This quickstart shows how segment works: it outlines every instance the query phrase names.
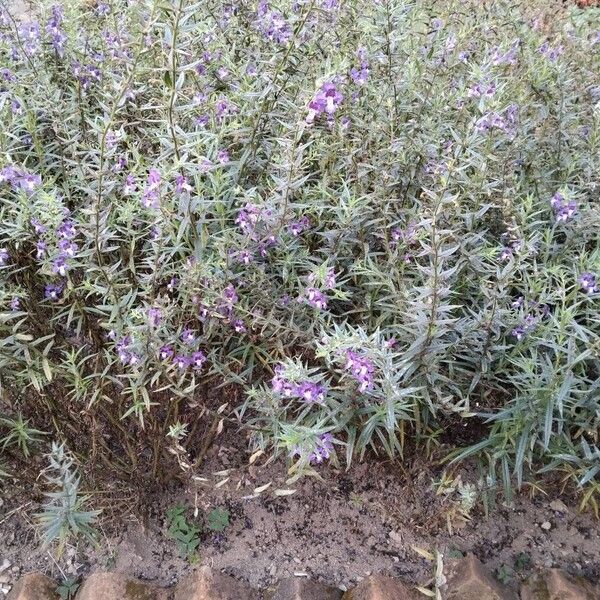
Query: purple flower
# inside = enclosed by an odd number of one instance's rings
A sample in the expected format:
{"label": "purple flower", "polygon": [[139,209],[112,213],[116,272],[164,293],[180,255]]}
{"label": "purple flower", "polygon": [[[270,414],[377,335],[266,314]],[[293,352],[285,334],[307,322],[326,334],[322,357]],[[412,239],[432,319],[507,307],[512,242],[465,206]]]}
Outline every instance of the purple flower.
{"label": "purple flower", "polygon": [[60,28],[64,18],[62,6],[55,4],[52,8],[52,16],[48,19],[48,23],[46,26],[46,32],[49,34],[52,41],[52,45],[57,54],[62,58],[65,52],[65,46],[67,42],[67,37]]}
{"label": "purple flower", "polygon": [[296,386],[295,395],[300,396],[306,403],[316,403],[323,404],[325,400],[326,390],[324,386],[320,384],[307,381],[299,384]]}
{"label": "purple flower", "polygon": [[284,365],[280,364],[274,368],[274,375],[271,382],[273,392],[280,394],[287,398],[298,398],[307,403],[312,403],[325,404],[326,389],[322,384],[308,381],[297,383],[290,381],[286,376],[286,370]]}
{"label": "purple flower", "polygon": [[114,149],[118,144],[118,139],[116,134],[114,131],[110,130],[111,131],[108,131],[105,137],[105,144],[107,149]]}
{"label": "purple flower", "polygon": [[489,112],[484,115],[476,122],[475,126],[478,131],[483,132],[490,131],[494,129],[499,129],[504,130],[507,128],[507,124],[504,118],[499,114],[495,112]]}
{"label": "purple flower", "polygon": [[499,257],[501,261],[505,262],[509,260],[513,257],[514,253],[519,251],[523,246],[523,242],[520,240],[514,240],[509,243],[500,251],[500,255]]}
{"label": "purple flower", "polygon": [[23,23],[20,28],[20,34],[25,52],[29,57],[35,54],[40,50],[41,46],[40,37],[41,39],[40,30],[40,25],[36,22],[35,21]]}
{"label": "purple flower", "polygon": [[511,303],[511,307],[515,309],[519,308],[522,306],[523,306],[524,301],[524,297],[523,296],[519,296]]}
{"label": "purple flower", "polygon": [[564,53],[564,49],[562,45],[555,47],[551,47],[548,41],[545,41],[539,49],[540,53],[550,60],[552,62],[556,62],[560,56]]}
{"label": "purple flower", "polygon": [[514,40],[509,50],[503,53],[498,47],[495,51],[492,56],[492,64],[496,66],[507,64],[514,64],[517,59],[517,55],[521,40],[517,38],[518,39]]}
{"label": "purple flower", "polygon": [[221,123],[225,117],[231,116],[237,111],[237,107],[229,101],[228,97],[222,96],[217,100],[215,107],[216,117],[218,122]]}
{"label": "purple flower", "polygon": [[196,336],[194,332],[190,329],[186,327],[181,334],[180,338],[183,343],[187,345],[193,345],[196,341]]}
{"label": "purple flower", "polygon": [[170,359],[174,358],[175,352],[173,348],[170,344],[167,344],[162,346],[159,350],[159,356],[162,361]]}
{"label": "purple flower", "polygon": [[325,82],[322,86],[308,106],[309,110],[306,119],[306,124],[312,124],[316,118],[320,116],[322,113],[326,113],[329,119],[333,118],[334,113],[339,107],[343,101],[344,97],[338,90],[336,86],[333,82]]}
{"label": "purple flower", "polygon": [[346,361],[345,368],[350,371],[359,384],[359,391],[364,392],[373,388],[373,381],[374,365],[369,359],[351,350],[347,350],[346,355]]}
{"label": "purple flower", "polygon": [[161,177],[160,172],[156,169],[150,168],[147,180],[142,197],[142,203],[144,207],[156,209],[159,208],[159,188],[161,181]]}
{"label": "purple flower", "polygon": [[243,232],[248,233],[253,232],[259,219],[261,213],[260,208],[256,205],[251,203],[247,203],[239,212],[234,222],[239,225]]}
{"label": "purple flower", "polygon": [[118,357],[122,364],[131,364],[132,357],[133,355],[130,349],[132,342],[131,336],[127,335],[119,340],[116,344],[115,347]]}
{"label": "purple flower", "polygon": [[70,258],[74,257],[78,249],[78,245],[74,242],[68,239],[63,238],[59,240],[58,244],[58,248],[60,249],[62,255],[66,257],[70,257]]}
{"label": "purple flower", "polygon": [[248,250],[244,250],[239,252],[237,257],[239,261],[246,265],[248,265],[252,262],[253,258],[253,254],[249,251]]}
{"label": "purple flower", "polygon": [[274,235],[269,235],[266,239],[262,240],[258,243],[259,254],[264,258],[267,254],[269,249],[277,245],[277,241]]}
{"label": "purple flower", "polygon": [[173,362],[174,362],[175,366],[180,370],[184,370],[188,368],[191,364],[191,360],[188,356],[182,355],[176,355]]}
{"label": "purple flower", "polygon": [[135,176],[132,174],[128,174],[125,181],[123,188],[123,194],[128,195],[136,191],[137,185]]}
{"label": "purple flower", "polygon": [[154,307],[150,307],[147,313],[149,322],[152,327],[157,327],[160,325],[162,318],[162,312],[160,308]]}
{"label": "purple flower", "polygon": [[402,229],[397,227],[391,230],[391,235],[392,245],[395,247],[400,240],[407,245],[413,244],[416,239],[416,228],[415,224],[411,222],[407,225],[406,229]]}
{"label": "purple flower", "polygon": [[20,307],[20,298],[16,296],[12,298],[10,305],[10,307],[12,311],[18,311]]}
{"label": "purple flower", "polygon": [[15,182],[16,186],[22,190],[29,195],[33,193],[37,187],[41,186],[41,176],[37,174],[28,173],[24,172],[17,178]]}
{"label": "purple flower", "polygon": [[191,192],[193,189],[191,185],[190,186],[187,179],[184,175],[180,174],[176,177],[176,192],[180,194],[186,192]]}
{"label": "purple flower", "polygon": [[57,230],[57,235],[62,238],[69,240],[74,238],[77,233],[75,226],[75,224],[72,220],[66,219],[60,225]]}
{"label": "purple flower", "polygon": [[14,186],[18,180],[21,175],[20,171],[18,171],[13,165],[8,165],[0,170],[0,182],[8,182]]}
{"label": "purple flower", "polygon": [[44,257],[46,253],[47,249],[47,244],[43,240],[39,240],[36,244],[36,257],[38,260]]}
{"label": "purple flower", "polygon": [[364,86],[367,82],[369,73],[369,69],[366,67],[361,67],[360,69],[352,68],[350,72],[351,77],[355,84],[360,86]]}
{"label": "purple flower", "polygon": [[203,92],[196,92],[193,97],[193,103],[199,105],[205,103],[207,100],[207,95]]}
{"label": "purple flower", "polygon": [[180,281],[178,278],[174,277],[170,281],[166,286],[168,291],[172,293],[178,286]]}
{"label": "purple flower", "polygon": [[518,340],[516,341],[521,341],[528,334],[533,331],[537,327],[538,321],[533,315],[529,314],[525,318],[523,322],[512,330],[511,334]]}
{"label": "purple flower", "polygon": [[242,320],[240,319],[232,319],[231,323],[234,329],[237,333],[245,333],[247,330],[246,326]]}
{"label": "purple flower", "polygon": [[320,310],[323,310],[327,308],[327,297],[319,290],[313,287],[310,287],[306,289],[304,297],[306,303]]}
{"label": "purple flower", "polygon": [[469,89],[467,95],[471,98],[477,98],[486,97],[490,98],[494,96],[496,89],[496,85],[492,82],[490,83],[483,81],[477,84],[476,84]]}
{"label": "purple flower", "polygon": [[307,216],[303,216],[302,218],[297,221],[293,221],[288,225],[288,229],[292,235],[297,236],[310,227],[310,221]]}
{"label": "purple flower", "polygon": [[398,340],[394,337],[392,337],[385,341],[384,346],[389,349],[391,349],[397,346],[398,342]]}
{"label": "purple flower", "polygon": [[4,266],[7,263],[9,256],[8,250],[4,247],[0,247],[0,266]]}
{"label": "purple flower", "polygon": [[223,291],[223,298],[226,304],[231,307],[238,302],[238,296],[234,287],[233,284],[229,284]]}
{"label": "purple flower", "polygon": [[206,361],[206,355],[201,351],[195,351],[191,356],[189,360],[192,367],[197,370],[200,370]]}
{"label": "purple flower", "polygon": [[0,69],[0,76],[4,81],[9,82],[15,81],[16,79],[15,75],[8,68],[4,67]]}
{"label": "purple flower", "polygon": [[334,450],[331,434],[327,433],[323,434],[318,438],[315,449],[310,455],[309,459],[312,464],[316,463],[319,464],[323,462],[324,460],[329,459]]}
{"label": "purple flower", "polygon": [[217,155],[217,159],[220,164],[225,164],[229,162],[230,160],[229,154],[227,150],[222,149],[218,151]]}
{"label": "purple flower", "polygon": [[274,371],[274,375],[271,381],[272,390],[276,393],[281,394],[286,397],[291,397],[295,394],[296,386],[285,377],[285,366],[280,364],[275,367]]}
{"label": "purple flower", "polygon": [[66,274],[69,267],[66,260],[66,256],[61,254],[55,259],[53,264],[52,271],[64,277]]}
{"label": "purple flower", "polygon": [[207,126],[209,122],[209,116],[205,114],[198,116],[195,120],[196,125],[199,127],[203,128]]}
{"label": "purple flower", "polygon": [[102,2],[97,5],[96,11],[95,11],[98,16],[105,16],[109,14],[110,14],[111,10],[110,5],[104,2]]}
{"label": "purple flower", "polygon": [[369,72],[369,64],[367,58],[366,50],[364,47],[360,47],[357,51],[357,56],[360,62],[360,68],[352,67],[350,74],[355,84],[362,86],[366,84],[368,78]]}
{"label": "purple flower", "polygon": [[579,281],[580,285],[586,293],[591,294],[598,291],[598,285],[596,275],[590,272],[585,272],[580,276]]}
{"label": "purple flower", "polygon": [[551,206],[554,212],[555,216],[557,222],[565,222],[574,217],[577,212],[577,206],[576,202],[567,200],[560,192],[556,192],[550,201]]}
{"label": "purple flower", "polygon": [[33,227],[36,234],[42,234],[46,232],[47,231],[47,227],[42,224],[40,220],[34,217],[33,217],[30,222]]}
{"label": "purple flower", "polygon": [[292,29],[280,11],[270,9],[268,2],[261,0],[258,6],[257,15],[254,23],[256,27],[263,35],[267,39],[282,45],[290,41],[292,34]]}
{"label": "purple flower", "polygon": [[329,289],[331,289],[335,288],[336,284],[336,275],[335,271],[333,267],[329,267],[327,271],[324,282],[325,286]]}
{"label": "purple flower", "polygon": [[51,283],[46,285],[44,294],[46,299],[53,301],[55,301],[59,299],[64,289],[65,285],[64,281],[60,281],[57,283]]}
{"label": "purple flower", "polygon": [[205,322],[208,317],[210,313],[210,311],[209,307],[202,303],[199,306],[199,318],[201,322]]}

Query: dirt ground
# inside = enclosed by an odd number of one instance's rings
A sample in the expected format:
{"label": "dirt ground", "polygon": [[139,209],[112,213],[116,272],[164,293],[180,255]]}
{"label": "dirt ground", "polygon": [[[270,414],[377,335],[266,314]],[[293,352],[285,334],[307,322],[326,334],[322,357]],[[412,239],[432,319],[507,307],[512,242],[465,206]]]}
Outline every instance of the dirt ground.
{"label": "dirt ground", "polygon": [[[433,482],[441,477],[442,469],[414,463],[408,473],[389,463],[375,462],[354,466],[347,472],[328,467],[321,469],[322,481],[311,476],[287,486],[284,460],[261,466],[262,457],[249,467],[247,453],[237,445],[220,442],[210,454],[200,475],[204,479],[145,500],[145,518],[110,519],[112,500],[106,501],[99,548],[69,547],[58,562],[49,551],[42,550],[31,516],[39,508],[4,490],[4,500],[0,510],[0,565],[10,563],[1,576],[12,584],[20,573],[36,569],[56,577],[82,576],[95,571],[114,570],[165,585],[173,585],[197,565],[208,564],[262,588],[286,576],[303,574],[345,588],[373,572],[384,572],[421,585],[429,581],[434,567],[413,548],[436,550],[448,557],[471,551],[513,587],[535,567],[561,567],[596,581],[600,580],[600,523],[590,514],[578,514],[576,507],[539,492],[533,498],[521,493],[510,507],[500,503],[487,519],[479,503],[466,523],[456,517],[457,496],[437,495]],[[176,542],[167,534],[166,511],[177,503],[188,507],[188,520],[201,525],[214,507],[228,510],[231,524],[220,534],[203,527],[197,561],[180,558]],[[473,473],[464,467],[461,472],[463,482],[474,482]],[[293,495],[275,496],[274,489],[296,489]],[[271,481],[271,487],[253,498],[253,491]],[[102,505],[102,497],[93,500]]]}

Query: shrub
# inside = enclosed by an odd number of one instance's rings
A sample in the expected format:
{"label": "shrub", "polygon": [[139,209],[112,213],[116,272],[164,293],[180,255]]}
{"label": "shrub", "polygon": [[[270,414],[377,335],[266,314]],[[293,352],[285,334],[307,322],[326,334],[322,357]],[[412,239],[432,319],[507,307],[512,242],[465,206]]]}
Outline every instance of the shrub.
{"label": "shrub", "polygon": [[6,419],[22,414],[33,425],[65,441],[89,464],[98,462],[127,478],[144,471],[152,480],[166,470],[173,441],[194,460],[200,444],[195,434],[201,414],[221,415],[207,398],[209,386],[232,384],[248,392],[243,402],[232,396],[225,418],[239,419],[251,433],[251,448],[283,452],[300,475],[325,460],[350,461],[369,449],[399,458],[408,440],[430,444],[444,431],[458,458],[476,454],[489,460],[491,481],[500,473],[507,488],[540,470],[565,472],[593,498],[600,470],[599,429],[600,269],[598,189],[600,162],[600,40],[596,10],[559,9],[544,2],[478,2],[394,0],[370,3],[332,0],[208,2],[114,2],[41,4],[38,21],[22,22],[2,13],[2,85],[0,273],[2,288],[0,363]]}

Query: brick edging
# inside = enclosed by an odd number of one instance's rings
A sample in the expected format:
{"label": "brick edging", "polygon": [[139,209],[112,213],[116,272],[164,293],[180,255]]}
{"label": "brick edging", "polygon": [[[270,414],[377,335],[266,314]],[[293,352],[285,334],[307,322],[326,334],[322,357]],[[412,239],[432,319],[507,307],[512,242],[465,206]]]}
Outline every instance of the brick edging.
{"label": "brick edging", "polygon": [[[143,582],[119,573],[96,573],[89,576],[81,585],[74,600],[417,600],[426,598],[413,586],[396,578],[380,575],[371,576],[353,588],[347,591],[305,578],[290,578],[280,581],[275,587],[264,590],[258,590],[230,576],[207,567],[202,567],[171,589]],[[469,556],[448,562],[444,575],[440,584],[444,600],[517,600],[515,593],[499,583],[475,556]],[[533,576],[521,586],[519,596],[520,600],[600,600],[600,587],[582,578],[572,576],[559,569],[548,569]],[[40,573],[30,573],[21,578],[8,595],[7,600],[61,600],[56,591],[58,583]]]}

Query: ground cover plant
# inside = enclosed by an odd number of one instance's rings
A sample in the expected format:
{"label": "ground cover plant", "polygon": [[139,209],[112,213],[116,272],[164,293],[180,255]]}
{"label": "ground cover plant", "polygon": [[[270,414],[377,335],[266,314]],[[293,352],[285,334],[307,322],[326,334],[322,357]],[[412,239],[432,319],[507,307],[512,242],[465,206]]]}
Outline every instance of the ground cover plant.
{"label": "ground cover plant", "polygon": [[549,471],[580,490],[584,505],[595,507],[600,486],[600,270],[598,182],[600,158],[600,9],[565,8],[546,2],[475,2],[388,0],[366,3],[353,0],[80,2],[38,3],[35,20],[17,20],[6,5],[0,15],[1,88],[0,177],[0,444],[6,462],[29,468],[32,453],[46,452],[53,440],[74,454],[88,482],[102,474],[138,485],[160,485],[178,469],[192,473],[216,434],[229,425],[248,438],[249,450],[285,456],[293,476],[317,470],[325,460],[344,465],[379,454],[401,460],[408,446],[429,449],[439,441],[454,449],[449,460],[475,456],[486,466],[486,486],[502,480],[506,492]]}

